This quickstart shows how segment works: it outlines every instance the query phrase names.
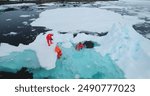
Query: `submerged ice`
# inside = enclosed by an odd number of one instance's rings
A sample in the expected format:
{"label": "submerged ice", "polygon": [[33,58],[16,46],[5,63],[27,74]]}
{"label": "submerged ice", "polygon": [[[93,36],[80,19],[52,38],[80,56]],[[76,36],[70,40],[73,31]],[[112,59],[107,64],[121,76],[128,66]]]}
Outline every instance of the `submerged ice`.
{"label": "submerged ice", "polygon": [[0,67],[3,68],[11,70],[15,71],[14,72],[21,69],[23,67],[25,67],[35,69],[40,67],[40,65],[38,59],[36,55],[36,52],[32,50],[25,50],[22,52],[13,52],[8,55],[1,57],[0,58]]}

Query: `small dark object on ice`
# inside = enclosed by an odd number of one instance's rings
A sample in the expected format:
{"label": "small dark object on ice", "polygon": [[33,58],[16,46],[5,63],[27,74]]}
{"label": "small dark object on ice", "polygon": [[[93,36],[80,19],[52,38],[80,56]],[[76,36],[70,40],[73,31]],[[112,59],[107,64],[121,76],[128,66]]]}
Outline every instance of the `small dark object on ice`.
{"label": "small dark object on ice", "polygon": [[84,44],[85,48],[93,48],[94,47],[94,43],[91,41],[86,41],[82,44]]}

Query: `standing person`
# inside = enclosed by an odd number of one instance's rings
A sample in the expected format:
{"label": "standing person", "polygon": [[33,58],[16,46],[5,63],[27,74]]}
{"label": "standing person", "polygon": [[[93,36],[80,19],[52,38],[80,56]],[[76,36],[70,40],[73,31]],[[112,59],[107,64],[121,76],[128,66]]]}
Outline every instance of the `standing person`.
{"label": "standing person", "polygon": [[56,45],[55,50],[55,52],[57,53],[57,57],[59,60],[62,55],[62,52],[58,45]]}
{"label": "standing person", "polygon": [[49,47],[51,44],[53,44],[52,41],[53,39],[52,38],[53,34],[48,34],[46,37],[46,39]]}

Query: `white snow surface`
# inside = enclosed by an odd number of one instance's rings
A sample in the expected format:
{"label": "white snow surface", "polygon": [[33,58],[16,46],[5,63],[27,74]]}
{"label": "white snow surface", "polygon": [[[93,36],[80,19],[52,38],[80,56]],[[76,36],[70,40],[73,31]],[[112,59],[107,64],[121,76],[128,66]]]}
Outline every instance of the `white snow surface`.
{"label": "white snow surface", "polygon": [[6,19],[6,21],[11,21],[13,19]]}
{"label": "white snow surface", "polygon": [[11,32],[8,34],[12,35],[16,35],[18,33],[14,32]]}
{"label": "white snow surface", "polygon": [[[103,10],[96,8],[57,8],[59,9],[47,10],[45,11],[40,14],[40,18],[39,18],[30,24],[33,26],[45,26],[45,27],[53,29],[55,31],[62,31],[73,32],[82,30],[89,31],[104,32],[109,30],[114,22],[120,21],[122,17],[118,14],[111,12],[112,11]],[[111,15],[111,19],[110,17]]]}
{"label": "white snow surface", "polygon": [[23,22],[22,23],[22,24],[27,25],[29,24],[27,23],[29,22],[25,21]]}
{"label": "white snow surface", "polygon": [[139,34],[133,29],[131,25],[127,24],[123,24],[117,23],[118,24],[114,24],[111,30],[108,34],[101,42],[101,47],[97,48],[97,51],[104,55],[109,54],[111,57],[120,67],[125,73],[125,76],[128,78],[150,78],[150,69],[149,71],[150,65],[150,50],[149,52],[150,46],[150,41]]}

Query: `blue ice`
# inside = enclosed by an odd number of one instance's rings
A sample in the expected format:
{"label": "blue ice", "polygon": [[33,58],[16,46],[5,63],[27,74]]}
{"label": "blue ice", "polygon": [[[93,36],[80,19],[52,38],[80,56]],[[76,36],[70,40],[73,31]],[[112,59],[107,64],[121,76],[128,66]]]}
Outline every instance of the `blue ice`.
{"label": "blue ice", "polygon": [[36,55],[36,52],[31,50],[25,50],[22,52],[15,52],[9,53],[11,54],[6,56],[0,57],[0,70],[3,71],[15,72],[19,70],[23,67],[27,67],[29,68],[36,69],[40,67],[40,65],[38,59]]}
{"label": "blue ice", "polygon": [[6,71],[10,71],[15,72],[22,68],[22,67],[26,67],[30,69],[28,70],[31,72],[33,72],[33,77],[36,78],[50,78],[54,79],[57,78],[64,79],[83,78],[106,79],[104,78],[124,78],[124,74],[122,70],[113,62],[109,56],[109,55],[104,56],[104,57],[102,56],[94,50],[92,49],[84,49],[80,51],[76,51],[73,47],[71,48],[62,48],[63,55],[60,60],[59,58],[56,63],[56,67],[54,69],[48,70],[41,68],[35,51],[31,50],[25,50],[22,52],[14,52],[10,53],[10,55],[2,57],[0,57],[0,70]]}
{"label": "blue ice", "polygon": [[63,55],[61,59],[57,60],[56,64],[56,68],[55,68],[51,70],[40,69],[36,70],[33,71],[34,75],[34,78],[57,78],[64,79],[81,78],[92,78],[96,79],[115,78],[124,78],[124,74],[122,70],[113,62],[109,56],[110,55],[107,55],[103,57],[98,53],[95,50],[91,49],[84,49],[80,51],[76,51],[73,47],[71,48],[62,48]]}

